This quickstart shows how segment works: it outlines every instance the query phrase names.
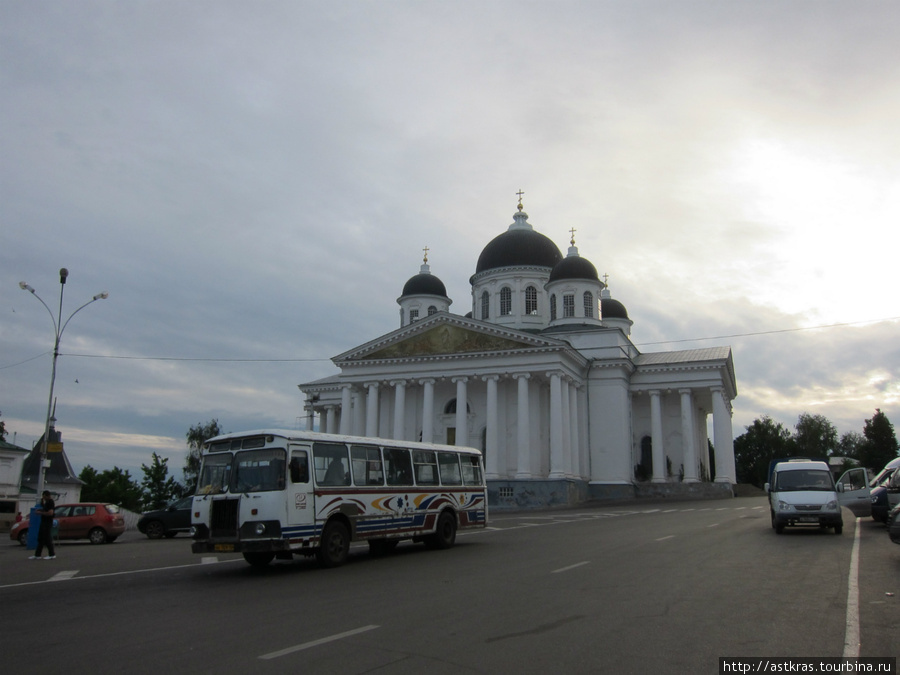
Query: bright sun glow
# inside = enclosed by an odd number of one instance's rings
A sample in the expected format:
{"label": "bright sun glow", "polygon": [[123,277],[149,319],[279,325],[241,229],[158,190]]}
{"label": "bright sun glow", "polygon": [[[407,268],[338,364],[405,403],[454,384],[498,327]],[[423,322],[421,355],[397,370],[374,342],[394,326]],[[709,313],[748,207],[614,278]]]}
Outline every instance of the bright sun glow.
{"label": "bright sun glow", "polygon": [[760,232],[779,266],[759,281],[756,300],[792,313],[803,314],[811,325],[821,322],[845,322],[892,317],[900,314],[900,306],[893,291],[897,224],[900,220],[900,165],[889,167],[865,164],[861,159],[773,141],[754,140],[744,143],[735,155],[732,178],[744,204],[743,217],[760,225]]}

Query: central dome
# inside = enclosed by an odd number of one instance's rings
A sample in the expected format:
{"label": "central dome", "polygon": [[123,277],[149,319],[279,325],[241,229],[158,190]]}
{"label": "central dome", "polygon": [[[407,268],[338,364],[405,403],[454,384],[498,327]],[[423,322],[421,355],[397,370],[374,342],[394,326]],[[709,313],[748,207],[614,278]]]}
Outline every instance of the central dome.
{"label": "central dome", "polygon": [[499,235],[489,242],[480,255],[476,267],[476,275],[487,270],[516,266],[532,266],[552,268],[562,260],[562,255],[556,245],[547,237],[535,231],[527,221],[527,216],[521,209],[514,216],[515,221],[506,232]]}
{"label": "central dome", "polygon": [[430,295],[446,297],[447,293],[444,283],[437,277],[429,273],[420,273],[409,279],[403,287],[402,296],[421,295]]}

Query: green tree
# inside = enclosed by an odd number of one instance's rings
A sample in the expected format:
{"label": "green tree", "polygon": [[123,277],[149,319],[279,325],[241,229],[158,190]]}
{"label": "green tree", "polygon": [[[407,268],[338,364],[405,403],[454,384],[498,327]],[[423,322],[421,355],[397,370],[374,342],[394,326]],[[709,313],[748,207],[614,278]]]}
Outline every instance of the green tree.
{"label": "green tree", "polygon": [[851,431],[843,434],[839,440],[838,449],[838,455],[855,459],[859,459],[860,450],[865,441],[865,437],[860,433]]}
{"label": "green tree", "polygon": [[734,440],[734,447],[737,478],[738,482],[747,483],[762,487],[768,479],[768,468],[771,460],[794,455],[794,446],[790,431],[781,424],[775,422],[766,415],[746,427],[746,432]]}
{"label": "green tree", "polygon": [[83,501],[91,501],[111,503],[119,505],[126,509],[137,512],[141,510],[142,490],[139,484],[131,478],[130,472],[116,467],[99,473],[88,464],[78,476],[85,484],[82,488],[81,496]]}
{"label": "green tree", "polygon": [[[6,429],[5,428],[5,423],[1,418],[0,420],[0,440],[4,440],[8,433]],[[0,415],[2,415],[2,412],[0,412]]]}
{"label": "green tree", "polygon": [[866,440],[860,449],[860,454],[859,458],[862,465],[872,470],[879,471],[890,461],[898,456],[898,450],[900,450],[893,426],[881,409],[877,409],[872,418],[865,421],[863,434]]}
{"label": "green tree", "polygon": [[143,492],[142,506],[145,511],[155,510],[163,508],[175,497],[181,495],[181,486],[173,478],[168,476],[167,458],[162,459],[155,451],[152,455],[152,461],[150,466],[142,464],[142,469],[144,476],[141,485]]}
{"label": "green tree", "polygon": [[838,436],[836,428],[824,415],[813,415],[804,413],[799,416],[795,429],[794,439],[796,455],[804,457],[821,458],[834,455],[838,447]]}
{"label": "green tree", "polygon": [[183,471],[185,487],[188,494],[192,494],[196,491],[196,487],[199,474],[202,448],[207,440],[221,434],[217,418],[213,418],[205,426],[201,423],[190,428],[186,435],[187,443],[189,450]]}

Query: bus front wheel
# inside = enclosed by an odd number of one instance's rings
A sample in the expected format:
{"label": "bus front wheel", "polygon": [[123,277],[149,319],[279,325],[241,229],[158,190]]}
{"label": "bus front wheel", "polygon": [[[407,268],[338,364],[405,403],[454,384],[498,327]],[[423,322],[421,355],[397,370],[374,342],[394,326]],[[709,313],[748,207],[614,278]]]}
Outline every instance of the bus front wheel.
{"label": "bus front wheel", "polygon": [[317,552],[317,557],[320,564],[325,567],[336,567],[345,563],[349,555],[350,538],[348,529],[342,522],[334,521],[327,524],[323,532]]}
{"label": "bus front wheel", "polygon": [[254,567],[265,567],[274,559],[275,554],[271,552],[244,552],[243,555],[245,561]]}
{"label": "bus front wheel", "polygon": [[439,516],[435,533],[431,535],[426,541],[426,545],[430,548],[443,550],[451,547],[455,544],[457,526],[456,519],[452,513],[445,511]]}

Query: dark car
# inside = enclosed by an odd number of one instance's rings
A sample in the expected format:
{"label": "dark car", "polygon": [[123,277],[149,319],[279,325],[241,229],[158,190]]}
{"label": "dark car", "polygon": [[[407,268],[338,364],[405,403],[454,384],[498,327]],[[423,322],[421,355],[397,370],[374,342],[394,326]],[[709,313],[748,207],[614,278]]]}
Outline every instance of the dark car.
{"label": "dark car", "polygon": [[163,509],[149,512],[142,515],[137,525],[139,530],[151,539],[158,539],[164,537],[170,538],[181,532],[189,532],[191,525],[191,511],[193,496],[188,496],[175,501]]}
{"label": "dark car", "polygon": [[888,517],[887,525],[890,538],[895,544],[900,544],[900,503],[891,510],[891,511]]}
{"label": "dark car", "polygon": [[[98,544],[112,542],[127,529],[124,518],[118,506],[113,504],[95,503],[58,504],[53,512],[59,539],[80,539],[87,538],[91,543]],[[10,538],[26,546],[30,521],[29,517],[13,525],[10,532]]]}
{"label": "dark car", "polygon": [[890,509],[887,490],[886,486],[882,485],[871,490],[871,501],[872,517],[876,522],[886,523]]}

